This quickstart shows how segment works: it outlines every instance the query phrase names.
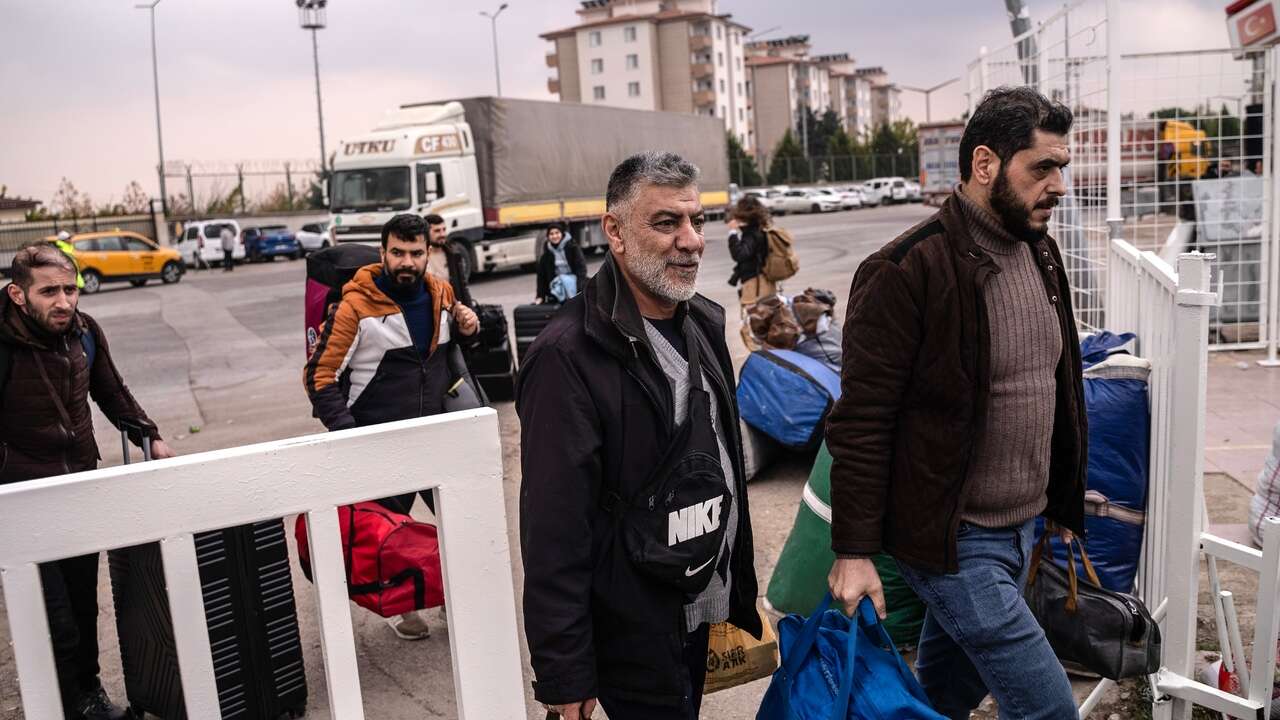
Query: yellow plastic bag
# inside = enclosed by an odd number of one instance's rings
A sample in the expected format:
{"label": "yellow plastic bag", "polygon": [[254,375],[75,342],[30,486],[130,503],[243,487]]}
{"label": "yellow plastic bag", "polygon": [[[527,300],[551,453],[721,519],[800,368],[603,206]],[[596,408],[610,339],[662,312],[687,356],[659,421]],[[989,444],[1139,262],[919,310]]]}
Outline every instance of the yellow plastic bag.
{"label": "yellow plastic bag", "polygon": [[776,634],[767,616],[758,609],[763,627],[762,639],[757,640],[748,633],[727,622],[711,625],[709,629],[709,643],[707,657],[707,670],[704,693],[712,693],[771,676],[778,667],[779,654]]}

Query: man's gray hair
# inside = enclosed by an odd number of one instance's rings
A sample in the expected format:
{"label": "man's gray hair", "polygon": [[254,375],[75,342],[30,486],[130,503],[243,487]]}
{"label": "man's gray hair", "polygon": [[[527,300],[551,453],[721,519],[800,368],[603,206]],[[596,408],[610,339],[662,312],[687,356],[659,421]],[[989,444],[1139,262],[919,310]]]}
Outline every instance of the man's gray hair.
{"label": "man's gray hair", "polygon": [[627,158],[614,169],[609,179],[606,200],[606,210],[617,215],[624,214],[642,184],[674,188],[684,188],[696,183],[700,174],[699,168],[677,154],[669,152],[646,151]]}

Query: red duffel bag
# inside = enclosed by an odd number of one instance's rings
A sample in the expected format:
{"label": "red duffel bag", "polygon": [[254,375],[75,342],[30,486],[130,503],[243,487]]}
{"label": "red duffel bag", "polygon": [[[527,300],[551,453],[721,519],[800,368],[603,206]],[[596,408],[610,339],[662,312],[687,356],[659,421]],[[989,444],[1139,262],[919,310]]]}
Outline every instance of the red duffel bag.
{"label": "red duffel bag", "polygon": [[[408,515],[392,512],[376,502],[362,502],[338,508],[349,596],[359,605],[383,617],[392,617],[415,610],[444,605],[443,583],[436,526],[416,521]],[[294,526],[302,571],[310,581],[311,575],[306,515],[299,515]]]}

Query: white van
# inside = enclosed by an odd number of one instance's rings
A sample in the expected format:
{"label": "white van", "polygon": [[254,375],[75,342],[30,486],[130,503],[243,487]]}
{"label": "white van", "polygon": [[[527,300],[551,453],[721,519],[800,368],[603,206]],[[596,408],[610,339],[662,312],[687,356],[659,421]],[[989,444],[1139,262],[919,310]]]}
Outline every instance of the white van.
{"label": "white van", "polygon": [[905,179],[901,177],[883,177],[870,179],[863,184],[864,193],[868,198],[871,204],[887,204],[908,202],[909,197]]}
{"label": "white van", "polygon": [[181,240],[177,243],[176,248],[182,255],[185,263],[189,266],[195,266],[195,253],[198,249],[204,262],[210,265],[220,265],[224,257],[220,237],[223,227],[230,227],[236,238],[233,259],[237,261],[243,261],[245,257],[245,249],[240,227],[237,221],[232,219],[215,219],[211,220],[193,221],[185,224]]}

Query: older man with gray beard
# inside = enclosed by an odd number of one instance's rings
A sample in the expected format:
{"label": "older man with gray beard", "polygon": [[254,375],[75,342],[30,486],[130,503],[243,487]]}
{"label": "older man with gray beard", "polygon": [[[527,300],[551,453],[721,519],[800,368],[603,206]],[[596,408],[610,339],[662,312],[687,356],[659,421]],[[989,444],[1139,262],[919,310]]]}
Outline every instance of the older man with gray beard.
{"label": "older man with gray beard", "polygon": [[525,574],[524,616],[535,679],[535,697],[553,713],[570,720],[590,717],[598,701],[612,720],[695,720],[698,716],[704,681],[709,624],[727,620],[759,637],[762,628],[755,607],[757,588],[732,366],[725,339],[724,309],[696,293],[697,274],[705,245],[697,168],[671,153],[643,153],[624,160],[611,174],[602,226],[610,244],[610,255],[580,295],[567,302],[536,340],[521,371],[516,403],[522,432],[521,543]]}

